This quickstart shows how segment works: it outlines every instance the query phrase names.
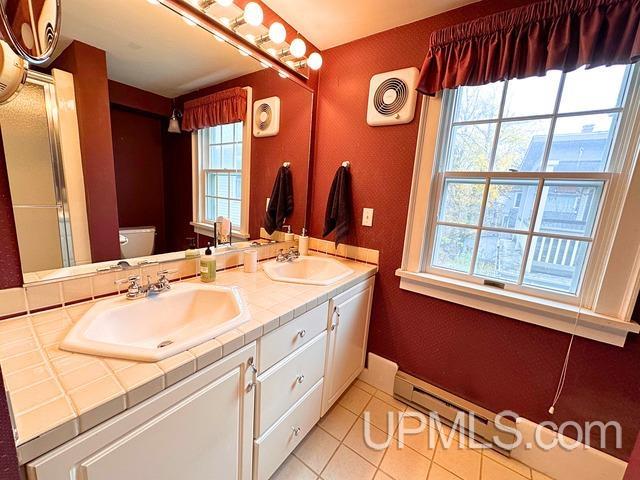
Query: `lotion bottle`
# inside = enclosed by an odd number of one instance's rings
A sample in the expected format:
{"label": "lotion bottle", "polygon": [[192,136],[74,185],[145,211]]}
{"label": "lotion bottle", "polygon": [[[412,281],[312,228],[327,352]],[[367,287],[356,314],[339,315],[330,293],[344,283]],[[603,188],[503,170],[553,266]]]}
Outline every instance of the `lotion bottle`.
{"label": "lotion bottle", "polygon": [[214,282],[216,278],[216,258],[212,254],[210,242],[205,250],[205,254],[200,260],[200,278],[202,282],[207,283]]}
{"label": "lotion bottle", "polygon": [[308,255],[309,242],[309,238],[308,236],[305,228],[303,228],[301,234],[298,238],[298,248],[300,255],[304,256]]}

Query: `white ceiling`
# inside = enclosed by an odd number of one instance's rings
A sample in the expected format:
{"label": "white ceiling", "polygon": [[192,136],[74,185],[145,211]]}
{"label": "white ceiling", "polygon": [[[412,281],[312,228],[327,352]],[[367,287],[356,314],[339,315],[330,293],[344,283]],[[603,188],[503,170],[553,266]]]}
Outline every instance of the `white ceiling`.
{"label": "white ceiling", "polygon": [[316,46],[322,50],[346,43],[398,26],[406,24],[474,2],[479,0],[310,0],[264,0],[264,2]]}
{"label": "white ceiling", "polygon": [[106,51],[109,78],[116,81],[171,98],[261,69],[260,63],[251,58],[240,55],[236,49],[224,43],[219,42],[209,33],[199,28],[187,25],[178,15],[161,6],[151,4],[144,0],[64,0],[62,36],[58,49],[59,54],[74,38]]}

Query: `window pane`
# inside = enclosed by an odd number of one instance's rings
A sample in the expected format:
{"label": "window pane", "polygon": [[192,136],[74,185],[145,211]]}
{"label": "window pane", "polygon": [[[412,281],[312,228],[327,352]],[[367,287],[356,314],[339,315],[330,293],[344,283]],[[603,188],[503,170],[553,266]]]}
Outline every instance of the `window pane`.
{"label": "window pane", "polygon": [[561,118],[557,120],[547,167],[547,171],[557,171],[561,172],[574,171],[584,172],[588,171],[595,172],[601,172],[605,170],[608,160],[615,127],[617,123],[618,114],[603,114],[599,115],[576,116]]}
{"label": "window pane", "polygon": [[588,248],[588,242],[545,237],[533,237],[523,282],[527,285],[573,294],[577,292],[585,262]]}
{"label": "window pane", "polygon": [[241,226],[241,202],[232,200],[230,203],[230,220],[232,224],[232,228],[237,229]]}
{"label": "window pane", "polygon": [[511,80],[508,83],[503,117],[506,118],[539,115],[552,114],[555,106],[561,74],[559,71],[550,71],[545,76]]}
{"label": "window pane", "polygon": [[496,83],[475,87],[462,87],[458,89],[455,113],[454,118],[454,122],[477,120],[496,119],[499,112],[504,84],[502,81]]}
{"label": "window pane", "polygon": [[207,173],[206,178],[205,195],[211,196],[215,196],[217,195],[216,182],[216,176],[218,176],[214,173]]}
{"label": "window pane", "polygon": [[601,181],[548,181],[544,184],[535,231],[538,232],[591,237],[604,185]]}
{"label": "window pane", "polygon": [[435,266],[468,273],[470,269],[476,234],[476,230],[467,228],[445,226],[439,225],[437,229],[432,264]]}
{"label": "window pane", "polygon": [[228,175],[224,174],[216,174],[217,180],[217,196],[222,197],[229,197],[229,182]]}
{"label": "window pane", "polygon": [[468,180],[445,180],[443,197],[439,217],[439,221],[472,225],[477,225],[479,221],[481,206],[485,184],[485,181],[481,179],[472,179]]}
{"label": "window pane", "polygon": [[495,171],[539,171],[545,151],[551,120],[512,121],[503,123],[500,130],[494,167]]}
{"label": "window pane", "polygon": [[207,221],[213,221],[217,218],[215,199],[210,197],[206,197],[205,200],[205,217]]}
{"label": "window pane", "polygon": [[237,143],[235,144],[234,145],[234,168],[237,170],[242,170],[242,145],[241,143]]}
{"label": "window pane", "polygon": [[475,268],[475,274],[485,277],[512,282],[517,282],[519,278],[527,236],[526,235],[487,231],[483,231],[481,234]]}
{"label": "window pane", "polygon": [[528,230],[531,222],[532,212],[538,186],[538,181],[532,180],[492,180],[490,186],[487,198],[487,203],[483,223],[484,226],[523,230]]}
{"label": "window pane", "polygon": [[491,153],[493,147],[496,125],[497,124],[492,123],[488,124],[484,124],[457,126],[452,127],[450,153],[447,170],[452,171],[484,171],[488,170]]}
{"label": "window pane", "polygon": [[240,142],[242,141],[243,129],[243,124],[242,122],[238,122],[234,124],[235,136],[235,142]]}
{"label": "window pane", "polygon": [[210,146],[210,156],[209,163],[210,161],[209,169],[220,169],[222,164],[221,161],[221,146]]}
{"label": "window pane", "polygon": [[222,145],[222,169],[234,169],[234,157],[233,159],[234,153],[234,147],[233,143],[228,145]]}
{"label": "window pane", "polygon": [[219,126],[214,126],[216,127],[211,127],[209,130],[209,143],[212,144],[219,144],[221,140],[220,139],[221,127]]}
{"label": "window pane", "polygon": [[221,142],[224,143],[230,143],[234,141],[234,124],[227,124],[221,126]]}
{"label": "window pane", "polygon": [[218,199],[220,198],[216,199],[216,211],[218,216],[222,216],[228,218],[229,218],[229,200],[225,199]]}
{"label": "window pane", "polygon": [[589,69],[581,68],[566,75],[559,112],[564,113],[595,110],[617,107],[621,105],[622,90],[627,66],[612,66]]}
{"label": "window pane", "polygon": [[230,175],[230,198],[241,199],[242,183],[242,179],[241,175]]}

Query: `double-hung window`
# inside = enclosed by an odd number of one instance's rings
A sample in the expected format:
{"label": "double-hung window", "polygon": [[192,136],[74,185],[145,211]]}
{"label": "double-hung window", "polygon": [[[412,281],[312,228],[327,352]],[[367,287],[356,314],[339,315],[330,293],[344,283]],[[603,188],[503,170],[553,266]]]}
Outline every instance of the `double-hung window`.
{"label": "double-hung window", "polygon": [[231,222],[234,236],[248,238],[249,185],[250,161],[250,139],[247,126],[248,120],[201,129],[194,133],[194,221],[195,231],[209,236],[218,217],[228,218]]}
{"label": "double-hung window", "polygon": [[[631,66],[610,66],[564,73],[552,71],[543,76],[499,82],[487,85],[447,91],[427,108],[436,108],[439,118],[436,125],[423,124],[426,150],[432,153],[430,178],[416,170],[404,263],[399,275],[415,282],[421,280],[415,273],[432,280],[429,294],[450,288],[459,294],[467,287],[486,300],[502,291],[501,302],[562,304],[568,317],[577,309],[591,310],[596,305],[612,245],[617,222],[611,220],[620,214],[635,165],[634,151],[637,147],[637,134],[632,123],[637,113],[636,76]],[[422,219],[423,235],[419,242],[410,239],[416,219]],[[505,308],[496,308],[496,313],[506,313]]]}

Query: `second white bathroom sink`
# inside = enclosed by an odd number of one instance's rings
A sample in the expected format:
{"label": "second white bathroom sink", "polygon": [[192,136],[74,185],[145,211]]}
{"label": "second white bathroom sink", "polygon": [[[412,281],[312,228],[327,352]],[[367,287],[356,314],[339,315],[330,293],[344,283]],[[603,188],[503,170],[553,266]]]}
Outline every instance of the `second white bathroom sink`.
{"label": "second white bathroom sink", "polygon": [[71,329],[59,347],[68,351],[140,361],[157,361],[179,353],[227,332],[250,320],[250,314],[237,289],[232,287],[212,286],[193,283],[173,284],[171,290],[152,297],[134,300],[128,300],[122,296],[97,302]]}
{"label": "second white bathroom sink", "polygon": [[352,274],[353,270],[339,262],[330,258],[311,256],[302,256],[294,260],[281,262],[273,261],[265,263],[263,267],[264,271],[268,277],[275,281],[304,284],[326,286],[337,282]]}

